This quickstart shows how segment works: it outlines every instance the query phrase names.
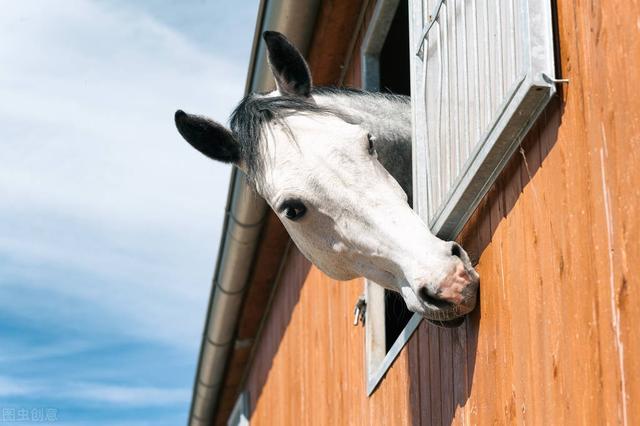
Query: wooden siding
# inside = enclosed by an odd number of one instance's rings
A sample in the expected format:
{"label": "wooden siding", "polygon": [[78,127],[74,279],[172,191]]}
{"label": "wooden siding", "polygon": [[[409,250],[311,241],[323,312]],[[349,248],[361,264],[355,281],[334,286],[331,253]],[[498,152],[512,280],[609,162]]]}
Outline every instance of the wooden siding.
{"label": "wooden siding", "polygon": [[[525,424],[640,424],[640,334],[636,323],[640,318],[640,219],[640,98],[633,89],[640,64],[640,38],[638,23],[640,4],[621,0],[593,3],[573,0],[558,5],[559,55],[563,76],[571,81],[539,120],[458,238],[477,260],[481,277],[480,304],[461,329],[443,330],[423,323],[370,399],[365,392],[363,328],[351,326],[353,305],[363,286],[360,280],[344,283],[332,281],[307,262],[295,248],[290,252],[244,386],[250,395],[252,425],[289,424]],[[345,82],[356,86],[359,79],[359,41],[364,29],[360,27]]]}
{"label": "wooden siding", "polygon": [[407,372],[407,355],[405,351],[380,387],[370,399],[366,397],[363,328],[352,326],[354,304],[362,290],[362,281],[337,282],[328,278],[308,262],[295,248],[287,259],[286,268],[260,342],[260,353],[252,366],[246,387],[249,391],[252,425],[291,424],[323,424],[332,425],[355,424],[380,424],[378,420],[393,419],[393,425],[410,424],[411,417],[409,399],[410,384]]}

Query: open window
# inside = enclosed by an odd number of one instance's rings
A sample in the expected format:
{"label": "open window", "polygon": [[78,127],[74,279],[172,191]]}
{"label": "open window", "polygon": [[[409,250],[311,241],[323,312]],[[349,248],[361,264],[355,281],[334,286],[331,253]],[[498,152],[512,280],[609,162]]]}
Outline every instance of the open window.
{"label": "open window", "polygon": [[[410,59],[408,2],[400,0],[378,0],[362,45],[363,85],[366,90],[406,95],[410,95]],[[385,289],[372,282],[365,282],[365,295],[367,306],[365,326],[366,336],[367,390],[371,394],[419,322],[414,321],[413,328],[408,327],[414,315],[408,310],[401,296],[394,292]]]}
{"label": "open window", "polygon": [[[413,207],[435,234],[444,239],[454,239],[555,92],[552,12],[550,0],[497,0],[493,2],[474,0],[378,0],[362,45],[363,82],[366,89],[411,94],[413,125],[412,149]],[[364,285],[367,305],[366,332],[367,392],[371,394],[423,318],[407,313],[402,299],[369,282]],[[410,79],[406,74],[405,63],[410,67]],[[409,78],[410,91],[405,85]]]}

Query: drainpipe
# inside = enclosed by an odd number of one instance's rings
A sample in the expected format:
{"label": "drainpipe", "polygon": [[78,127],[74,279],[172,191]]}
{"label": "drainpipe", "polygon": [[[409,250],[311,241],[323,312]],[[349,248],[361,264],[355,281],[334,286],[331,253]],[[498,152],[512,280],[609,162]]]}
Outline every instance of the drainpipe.
{"label": "drainpipe", "polygon": [[[265,202],[249,186],[244,174],[234,167],[231,174],[225,217],[204,330],[192,398],[189,420],[191,426],[211,425],[215,417],[219,394],[224,382],[227,361],[234,344],[237,324],[244,295],[249,282],[252,267],[268,208]],[[273,77],[268,67],[265,46],[261,36],[263,31],[269,30],[282,31],[305,55],[313,33],[319,0],[262,0],[259,8],[245,93],[271,91],[274,86]]]}

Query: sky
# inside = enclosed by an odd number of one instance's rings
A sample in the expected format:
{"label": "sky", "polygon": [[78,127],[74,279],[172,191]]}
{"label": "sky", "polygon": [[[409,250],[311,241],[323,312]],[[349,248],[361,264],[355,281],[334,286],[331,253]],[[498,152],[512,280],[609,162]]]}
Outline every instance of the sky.
{"label": "sky", "polygon": [[186,423],[220,234],[231,168],[203,157],[180,138],[173,124],[175,109],[204,114],[224,123],[243,93],[259,0],[232,1],[112,0],[16,1],[0,0],[0,285],[0,424],[21,420],[20,424],[173,425]]}

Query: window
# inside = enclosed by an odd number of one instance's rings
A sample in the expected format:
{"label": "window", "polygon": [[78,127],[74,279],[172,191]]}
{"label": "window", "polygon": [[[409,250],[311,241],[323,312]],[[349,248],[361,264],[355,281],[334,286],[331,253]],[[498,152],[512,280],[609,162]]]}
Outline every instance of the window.
{"label": "window", "polygon": [[[363,43],[363,81],[366,89],[411,94],[413,121],[413,206],[434,233],[445,239],[453,239],[459,232],[555,91],[551,2],[547,0],[498,0],[494,2],[474,0],[378,0]],[[365,295],[367,303],[366,338],[367,390],[370,396],[391,364],[420,323],[422,318],[407,311],[401,298],[372,283],[365,283]],[[406,87],[405,63],[410,70],[410,88]]]}
{"label": "window", "polygon": [[[410,95],[410,59],[408,2],[396,0],[381,0],[377,3],[362,45],[363,81],[365,89],[406,95]],[[405,336],[407,327],[413,315],[407,308],[401,296],[394,292],[386,290],[371,282],[366,282],[365,287],[365,294],[367,305],[367,315],[365,325],[366,333],[367,388],[370,395],[407,340],[411,333]]]}
{"label": "window", "polygon": [[249,426],[249,401],[247,392],[242,392],[239,396],[236,402],[227,422],[227,426]]}

